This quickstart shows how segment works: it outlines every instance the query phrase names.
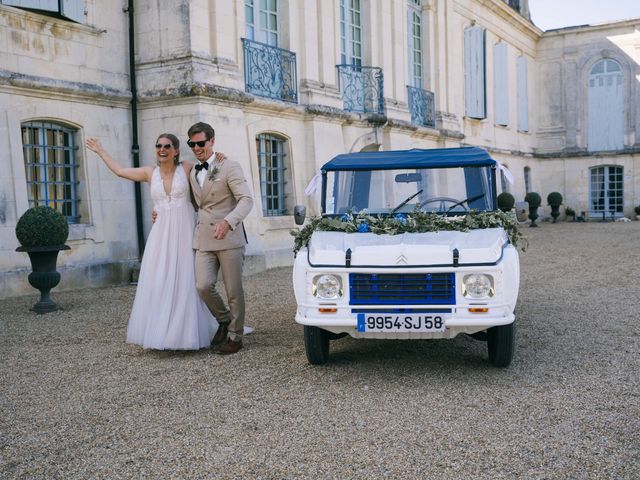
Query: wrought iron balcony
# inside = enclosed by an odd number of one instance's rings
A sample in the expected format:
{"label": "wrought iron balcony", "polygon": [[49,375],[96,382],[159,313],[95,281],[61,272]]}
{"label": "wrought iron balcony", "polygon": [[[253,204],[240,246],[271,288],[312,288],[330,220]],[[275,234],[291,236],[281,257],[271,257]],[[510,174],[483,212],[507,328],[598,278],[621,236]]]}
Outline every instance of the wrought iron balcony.
{"label": "wrought iron balcony", "polygon": [[408,103],[411,116],[411,121],[413,124],[427,126],[435,129],[435,108],[434,93],[415,87],[407,86],[408,94]]}
{"label": "wrought iron balcony", "polygon": [[244,65],[245,87],[246,91],[255,95],[296,103],[297,97],[296,53],[290,51],[247,39],[242,37],[244,56]]}
{"label": "wrought iron balcony", "polygon": [[375,67],[348,65],[337,65],[339,76],[340,88],[344,103],[344,110],[365,113],[375,113],[384,114],[383,79],[383,72],[381,68]]}

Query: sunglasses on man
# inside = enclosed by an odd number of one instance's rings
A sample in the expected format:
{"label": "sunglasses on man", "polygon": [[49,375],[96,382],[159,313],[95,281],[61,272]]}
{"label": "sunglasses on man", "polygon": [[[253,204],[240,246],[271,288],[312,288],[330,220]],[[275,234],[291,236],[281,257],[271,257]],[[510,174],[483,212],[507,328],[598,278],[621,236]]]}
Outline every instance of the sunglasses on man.
{"label": "sunglasses on man", "polygon": [[187,144],[190,148],[194,148],[196,146],[203,148],[205,145],[209,140],[199,141],[192,142],[190,139],[188,142],[187,140]]}

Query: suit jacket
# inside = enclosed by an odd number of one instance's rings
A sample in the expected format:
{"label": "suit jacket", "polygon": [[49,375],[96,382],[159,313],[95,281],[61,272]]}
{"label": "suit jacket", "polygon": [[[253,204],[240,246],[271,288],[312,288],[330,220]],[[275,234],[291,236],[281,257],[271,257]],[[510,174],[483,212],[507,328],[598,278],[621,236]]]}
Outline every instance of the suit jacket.
{"label": "suit jacket", "polygon": [[[215,251],[241,247],[247,244],[242,222],[251,210],[253,206],[253,198],[240,164],[218,153],[216,159],[224,159],[220,162],[210,161],[203,187],[201,187],[196,178],[196,169],[192,168],[190,175],[190,185],[197,208],[197,221],[193,239],[193,249],[207,251]],[[223,240],[215,240],[215,224],[225,219],[231,228]],[[217,167],[217,171],[213,179],[211,176],[212,170]]]}

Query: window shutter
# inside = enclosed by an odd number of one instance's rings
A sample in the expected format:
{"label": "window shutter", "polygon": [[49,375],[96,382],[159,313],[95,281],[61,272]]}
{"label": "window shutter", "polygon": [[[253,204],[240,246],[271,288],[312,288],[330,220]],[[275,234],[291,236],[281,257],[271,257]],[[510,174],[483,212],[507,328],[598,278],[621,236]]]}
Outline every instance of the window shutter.
{"label": "window shutter", "polygon": [[494,95],[495,123],[499,125],[509,125],[509,103],[508,62],[507,57],[508,49],[507,44],[502,42],[494,45]]}
{"label": "window shutter", "polygon": [[58,0],[1,0],[0,3],[7,5],[26,8],[36,9],[45,11],[49,11],[58,12]]}
{"label": "window shutter", "polygon": [[79,23],[85,23],[85,9],[84,0],[63,0],[60,2],[61,10],[61,15],[69,19]]}
{"label": "window shutter", "polygon": [[465,28],[464,37],[465,82],[465,112],[468,117],[481,119],[486,117],[485,78],[485,29],[479,26]]}
{"label": "window shutter", "polygon": [[529,132],[528,115],[528,74],[527,61],[524,56],[517,57],[517,95],[518,117],[518,131]]}

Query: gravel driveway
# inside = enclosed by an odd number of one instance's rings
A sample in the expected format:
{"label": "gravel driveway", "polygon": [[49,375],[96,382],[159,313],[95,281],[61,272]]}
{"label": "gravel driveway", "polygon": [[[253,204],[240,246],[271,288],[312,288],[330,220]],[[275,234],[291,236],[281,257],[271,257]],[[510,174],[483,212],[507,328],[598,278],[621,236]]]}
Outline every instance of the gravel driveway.
{"label": "gravel driveway", "polygon": [[205,350],[190,353],[154,352],[125,344],[126,323],[136,287],[130,286],[52,294],[64,311],[39,316],[29,311],[37,295],[1,301],[0,310],[0,478],[262,478],[372,478],[640,479],[640,222],[625,223],[542,223],[538,229],[523,228],[531,245],[521,256],[521,287],[517,313],[516,359],[508,369],[492,368],[486,357],[486,344],[462,335],[452,340],[425,341],[339,340],[331,344],[331,364],[317,368],[306,364],[301,327],[295,324],[290,267],[268,271],[246,278],[249,324],[256,328],[239,354],[223,358]]}

